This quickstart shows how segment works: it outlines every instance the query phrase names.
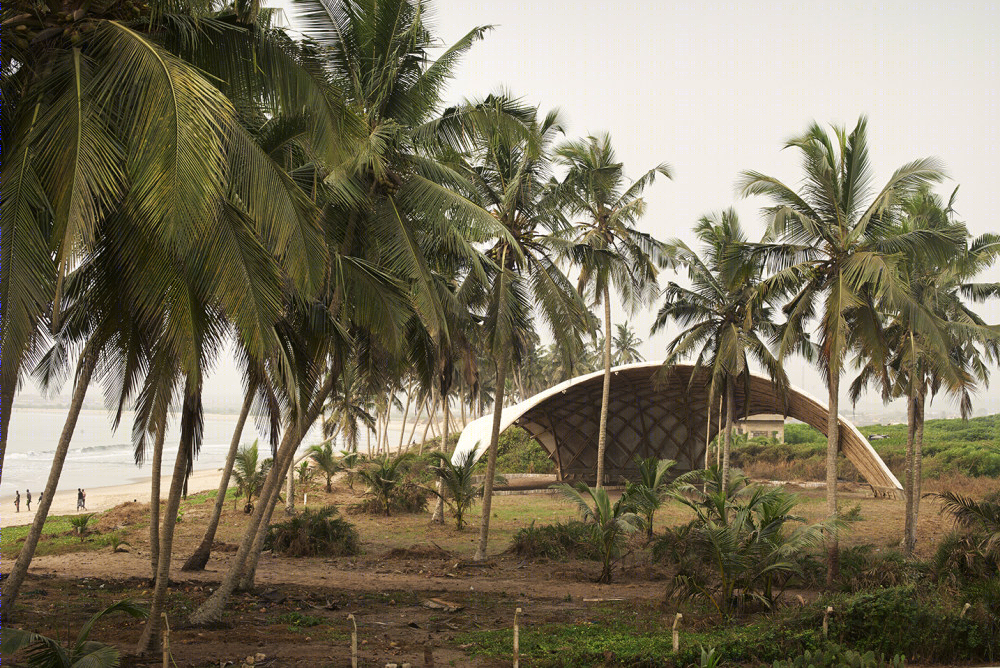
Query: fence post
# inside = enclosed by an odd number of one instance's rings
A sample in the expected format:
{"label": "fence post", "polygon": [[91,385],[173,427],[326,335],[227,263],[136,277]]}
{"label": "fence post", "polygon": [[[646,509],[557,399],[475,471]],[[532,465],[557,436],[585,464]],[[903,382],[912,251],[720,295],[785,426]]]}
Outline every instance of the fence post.
{"label": "fence post", "polygon": [[169,668],[169,659],[170,655],[169,644],[169,639],[170,631],[167,612],[161,613],[163,620],[163,630],[162,653],[162,668]]}
{"label": "fence post", "polygon": [[823,623],[823,634],[825,639],[828,635],[829,625],[829,617],[833,614],[834,610],[832,606],[828,606],[824,612]]}
{"label": "fence post", "polygon": [[513,668],[519,668],[519,617],[522,611],[522,610],[519,606],[515,611],[514,625],[513,630]]}
{"label": "fence post", "polygon": [[353,614],[349,614],[347,619],[353,623],[353,629],[351,635],[351,664],[352,668],[358,668],[357,643],[357,626],[355,618]]}
{"label": "fence post", "polygon": [[960,614],[960,619],[964,618],[967,612],[971,607],[971,603],[967,602],[963,607],[963,608]]}
{"label": "fence post", "polygon": [[676,653],[679,651],[679,627],[683,616],[681,613],[677,613],[675,617],[672,629],[672,640],[673,652]]}

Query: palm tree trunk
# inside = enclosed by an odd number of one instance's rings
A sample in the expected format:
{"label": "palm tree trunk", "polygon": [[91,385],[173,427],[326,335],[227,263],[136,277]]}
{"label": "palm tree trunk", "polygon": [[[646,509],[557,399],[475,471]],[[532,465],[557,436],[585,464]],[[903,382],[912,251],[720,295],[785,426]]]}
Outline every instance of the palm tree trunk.
{"label": "palm tree trunk", "polygon": [[724,494],[727,489],[730,476],[730,465],[731,447],[733,431],[735,406],[735,382],[731,376],[726,376],[726,420],[722,460],[722,490]]}
{"label": "palm tree trunk", "polygon": [[224,502],[239,445],[244,427],[252,404],[255,388],[251,388],[246,394],[245,400],[234,431],[219,485],[212,514],[204,536],[199,546],[182,567],[181,571],[199,571],[204,569],[210,557],[212,547],[219,523]]}
{"label": "palm tree trunk", "polygon": [[25,579],[56,491],[68,450],[97,359],[97,354],[86,350],[81,357],[73,396],[68,414],[58,443],[44,491],[48,492],[40,499],[32,525],[10,573],[4,581],[2,589],[2,599],[4,608],[12,611],[20,589]]}
{"label": "palm tree trunk", "polygon": [[[435,509],[432,515],[432,521],[440,524],[444,524],[444,512],[443,487],[439,479],[437,483],[437,488],[438,494]],[[445,402],[444,409],[444,436],[442,442],[446,442],[448,431],[448,422],[449,414],[447,405]],[[446,402],[447,398],[443,398],[443,401]]]}
{"label": "palm tree trunk", "polygon": [[287,471],[286,476],[286,481],[285,485],[286,489],[286,514],[291,515],[295,513],[295,506],[294,473],[294,466],[290,466]]}
{"label": "palm tree trunk", "polygon": [[486,557],[494,482],[503,403],[504,390],[508,363],[507,352],[503,351],[497,363],[497,385],[487,467],[485,475],[481,525],[479,542],[474,559],[482,562]]}
{"label": "palm tree trunk", "polygon": [[[0,476],[2,476],[9,424],[11,416],[13,402],[16,391],[16,382],[6,382],[6,379],[0,388]],[[4,360],[5,364],[13,364],[15,363]],[[16,373],[11,375],[16,377]]]}
{"label": "palm tree trunk", "polygon": [[[835,372],[831,371],[830,375],[828,405],[828,441],[826,462],[827,514],[830,519],[834,519],[838,516],[837,495],[837,458],[839,450],[839,391],[840,377],[839,369]],[[836,529],[831,529],[828,533],[826,544],[827,558],[827,571],[826,584],[828,589],[833,587],[839,568],[839,541]]]}
{"label": "palm tree trunk", "polygon": [[905,502],[905,519],[903,545],[904,554],[908,556],[912,554],[913,546],[913,514],[915,487],[913,478],[914,470],[914,452],[916,429],[916,400],[914,383],[911,378],[908,389],[907,400],[907,438],[905,456],[904,488]]}
{"label": "palm tree trunk", "polygon": [[[274,464],[268,474],[258,503],[245,530],[241,543],[231,564],[221,584],[203,604],[192,613],[189,621],[194,624],[205,624],[218,621],[242,575],[244,567],[256,540],[257,530],[266,513],[266,508],[269,504],[262,501],[270,497],[280,484],[282,472],[278,470],[283,462],[290,462],[301,438],[296,438],[298,430],[293,427],[286,430],[276,456]],[[336,373],[331,373],[315,398],[317,414],[336,383]]]}
{"label": "palm tree trunk", "polygon": [[[266,511],[260,524],[258,525],[252,548],[245,563],[242,575],[237,588],[244,591],[252,589],[255,579],[256,570],[268,531],[271,518],[279,497],[280,486],[276,485],[273,490],[272,496],[265,502],[263,493],[258,501],[265,506]],[[286,458],[280,462],[281,475],[291,471],[295,458],[295,453],[302,441],[317,418],[325,401],[326,396],[319,396],[307,410],[302,421],[294,431],[294,444],[289,451]],[[274,465],[279,465],[278,459]]]}
{"label": "palm tree trunk", "polygon": [[916,410],[916,429],[914,451],[913,482],[914,492],[912,514],[912,544],[914,550],[918,537],[918,529],[919,509],[921,497],[922,469],[922,450],[925,416],[925,401],[926,397],[923,386],[918,390]]}
{"label": "palm tree trunk", "polygon": [[404,410],[400,431],[399,440],[397,448],[397,452],[403,452],[403,443],[405,436],[407,420],[408,420],[412,396],[413,383],[410,381],[407,388],[407,398]]}
{"label": "palm tree trunk", "polygon": [[414,420],[410,432],[407,445],[407,451],[414,442],[414,435],[419,423],[419,418],[423,411],[426,404],[426,400],[418,405],[417,410],[414,416]]}
{"label": "palm tree trunk", "polygon": [[150,582],[155,582],[159,559],[160,506],[162,457],[167,421],[167,410],[163,411],[156,426],[157,430],[151,466],[150,521]]}
{"label": "palm tree trunk", "polygon": [[437,405],[436,401],[433,401],[433,397],[429,398],[428,419],[422,434],[419,454],[423,454],[423,447],[427,438],[428,431],[436,418],[437,409]]}
{"label": "palm tree trunk", "polygon": [[598,441],[596,489],[602,489],[604,482],[605,458],[607,440],[607,426],[610,396],[611,374],[611,312],[609,292],[609,287],[605,285],[603,292],[605,323],[604,360],[604,376]]}
{"label": "palm tree trunk", "polygon": [[186,388],[181,425],[181,435],[168,497],[161,528],[159,559],[149,617],[137,645],[137,653],[141,655],[158,650],[160,643],[161,619],[167,592],[172,554],[172,543],[184,480],[187,476],[188,463],[195,432],[193,421],[197,419],[197,395],[194,395],[189,380]]}

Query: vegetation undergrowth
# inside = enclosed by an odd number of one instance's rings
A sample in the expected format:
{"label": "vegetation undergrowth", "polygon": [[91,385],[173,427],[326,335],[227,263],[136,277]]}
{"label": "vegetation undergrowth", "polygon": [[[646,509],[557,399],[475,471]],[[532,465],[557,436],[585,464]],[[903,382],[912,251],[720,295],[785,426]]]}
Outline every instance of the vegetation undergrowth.
{"label": "vegetation undergrowth", "polygon": [[338,510],[333,506],[326,506],[318,510],[304,509],[297,515],[284,522],[272,525],[269,529],[265,545],[276,553],[293,557],[322,556],[350,556],[358,554],[361,549],[361,541],[358,533],[352,524],[341,518],[335,516]]}

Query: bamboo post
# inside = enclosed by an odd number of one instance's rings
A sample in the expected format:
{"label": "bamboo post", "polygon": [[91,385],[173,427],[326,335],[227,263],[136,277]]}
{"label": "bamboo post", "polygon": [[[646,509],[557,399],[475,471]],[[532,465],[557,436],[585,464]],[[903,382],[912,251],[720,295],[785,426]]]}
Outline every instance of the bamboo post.
{"label": "bamboo post", "polygon": [[170,631],[167,613],[163,612],[162,614],[163,624],[162,658],[162,668],[169,668],[169,660],[170,656],[169,643],[169,639]]}
{"label": "bamboo post", "polygon": [[351,664],[352,668],[358,668],[357,643],[357,626],[355,618],[353,614],[349,614],[347,619],[353,623],[353,629],[351,635]]}
{"label": "bamboo post", "polygon": [[960,614],[960,619],[964,618],[967,612],[971,607],[971,603],[966,602]]}
{"label": "bamboo post", "polygon": [[678,653],[680,645],[679,638],[679,627],[684,615],[680,613],[676,613],[672,629],[672,639],[673,653]]}
{"label": "bamboo post", "polygon": [[519,668],[519,617],[522,611],[521,607],[517,607],[515,613],[513,635],[513,668]]}
{"label": "bamboo post", "polygon": [[833,614],[834,610],[832,606],[828,606],[824,612],[823,623],[823,634],[825,639],[828,635],[829,627],[829,617]]}

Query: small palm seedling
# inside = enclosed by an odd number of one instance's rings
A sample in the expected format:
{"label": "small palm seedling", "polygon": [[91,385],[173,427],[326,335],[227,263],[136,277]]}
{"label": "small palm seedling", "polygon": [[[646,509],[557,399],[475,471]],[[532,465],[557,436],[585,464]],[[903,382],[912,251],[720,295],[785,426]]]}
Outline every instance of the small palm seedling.
{"label": "small palm seedling", "polygon": [[360,551],[360,537],[352,524],[336,516],[338,510],[332,505],[316,510],[304,509],[301,514],[291,517],[286,521],[269,527],[265,545],[275,553],[293,557],[322,556],[330,557],[357,555]]}
{"label": "small palm seedling", "polygon": [[306,489],[316,474],[316,470],[312,467],[308,461],[302,461],[296,469],[296,479],[300,487]]}
{"label": "small palm seedling", "polygon": [[602,572],[598,582],[603,583],[610,583],[612,578],[612,569],[615,558],[620,555],[622,542],[625,534],[636,531],[642,524],[642,518],[637,515],[628,498],[624,496],[612,504],[606,488],[592,488],[585,483],[581,482],[574,486],[563,484],[555,485],[565,497],[577,505],[585,521],[591,528],[593,539],[600,545],[603,564]]}
{"label": "small palm seedling", "polygon": [[256,439],[253,444],[241,448],[236,457],[233,474],[237,487],[237,494],[234,500],[234,508],[237,498],[246,498],[244,511],[248,514],[253,512],[253,497],[261,491],[272,463],[270,458],[261,461],[259,457],[258,443]]}
{"label": "small palm seedling", "polygon": [[643,517],[647,539],[651,539],[653,534],[653,521],[655,513],[663,504],[668,487],[667,479],[671,468],[677,463],[673,459],[658,460],[654,458],[642,459],[637,462],[639,471],[639,481],[627,485],[626,495],[635,507],[637,512]]}
{"label": "small palm seedling", "polygon": [[308,451],[310,458],[322,475],[325,476],[325,489],[327,493],[332,492],[332,477],[341,470],[341,461],[338,461],[332,449],[332,441],[328,440],[321,444],[311,446]]}
{"label": "small palm seedling", "polygon": [[950,492],[926,495],[936,497],[942,501],[942,512],[950,513],[958,525],[970,530],[974,535],[974,541],[982,557],[989,560],[1000,561],[1000,500],[986,499],[978,502],[969,497]]}
{"label": "small palm seedling", "polygon": [[71,516],[68,520],[80,538],[81,542],[83,541],[87,533],[87,525],[94,515],[94,513],[89,513],[87,514]]}
{"label": "small palm seedling", "polygon": [[356,477],[356,469],[363,459],[358,452],[349,450],[340,450],[340,468],[346,472],[346,481],[350,489],[353,491]]}
{"label": "small palm seedling", "polygon": [[120,531],[115,531],[108,534],[107,539],[113,553],[125,552],[124,546],[132,547],[129,543],[124,540]]}
{"label": "small palm seedling", "polygon": [[[430,467],[441,484],[441,492],[431,489],[430,491],[441,498],[454,511],[457,529],[461,530],[465,526],[464,516],[476,498],[482,495],[483,489],[483,483],[475,484],[473,473],[476,462],[473,452],[469,452],[462,458],[458,464],[454,464],[448,456],[440,452],[432,452],[431,456],[437,463]],[[503,484],[504,480],[502,476],[496,475],[494,484]]]}
{"label": "small palm seedling", "polygon": [[57,640],[32,632],[14,628],[4,628],[0,651],[7,662],[14,653],[24,650],[26,665],[32,668],[112,668],[119,665],[120,652],[112,646],[88,639],[93,626],[98,620],[107,615],[120,612],[135,618],[145,618],[148,612],[130,601],[126,600],[111,605],[94,615],[85,623],[72,647],[64,646]]}
{"label": "small palm seedling", "polygon": [[[393,457],[388,454],[368,460],[357,469],[357,475],[366,484],[366,493],[371,503],[366,504],[369,510],[389,516],[393,508],[403,508],[411,505],[408,500],[412,495],[414,485],[408,480],[409,466],[413,458],[409,453]],[[421,491],[420,496],[425,499]]]}

